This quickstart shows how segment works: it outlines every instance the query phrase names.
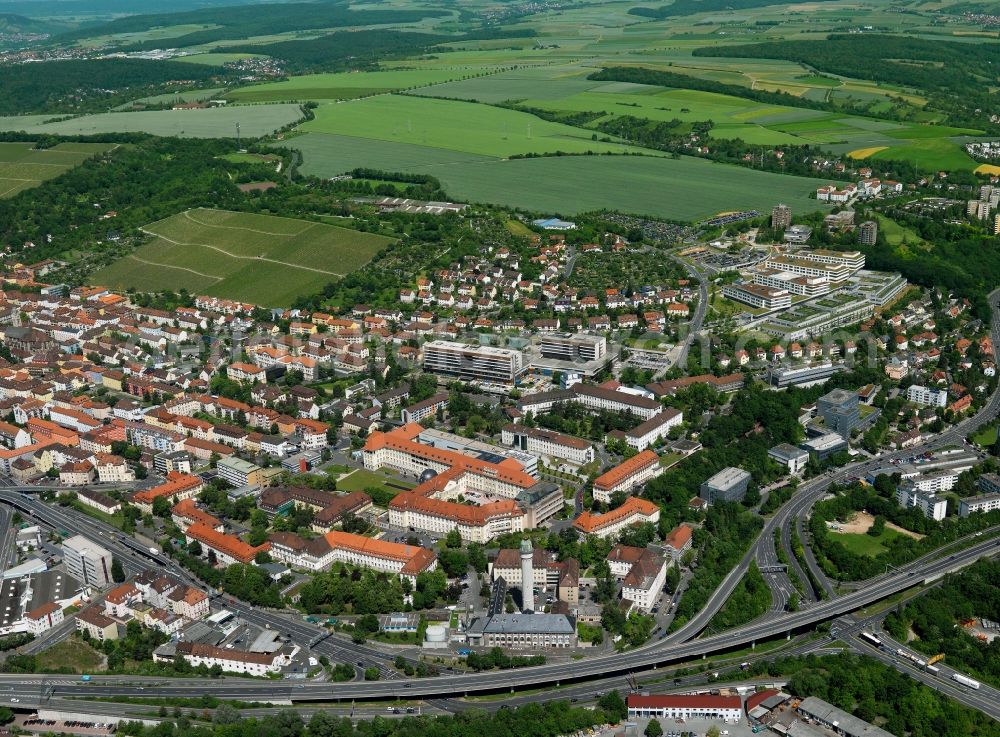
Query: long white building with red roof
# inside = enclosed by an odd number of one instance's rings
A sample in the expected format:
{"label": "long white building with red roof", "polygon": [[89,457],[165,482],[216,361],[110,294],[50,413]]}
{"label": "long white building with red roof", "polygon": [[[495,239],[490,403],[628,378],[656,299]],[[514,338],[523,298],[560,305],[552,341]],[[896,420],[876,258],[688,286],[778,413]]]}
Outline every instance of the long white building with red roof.
{"label": "long white building with red roof", "polygon": [[635,497],[629,497],[622,505],[604,514],[597,514],[590,512],[583,512],[572,524],[581,534],[594,535],[602,538],[613,537],[627,527],[648,522],[654,524],[659,521],[660,509],[656,504],[646,499]]}

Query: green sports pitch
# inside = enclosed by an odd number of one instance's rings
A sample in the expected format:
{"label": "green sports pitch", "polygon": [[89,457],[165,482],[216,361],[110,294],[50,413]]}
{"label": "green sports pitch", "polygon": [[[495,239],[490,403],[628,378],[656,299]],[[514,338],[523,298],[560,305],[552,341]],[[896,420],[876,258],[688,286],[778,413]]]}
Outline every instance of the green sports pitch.
{"label": "green sports pitch", "polygon": [[271,307],[287,306],[298,296],[317,292],[328,283],[362,267],[391,242],[389,238],[306,220],[211,209],[187,210],[143,228],[152,240],[131,253],[90,276],[91,283],[118,289],[133,288],[142,291],[185,288],[190,292],[229,298]]}

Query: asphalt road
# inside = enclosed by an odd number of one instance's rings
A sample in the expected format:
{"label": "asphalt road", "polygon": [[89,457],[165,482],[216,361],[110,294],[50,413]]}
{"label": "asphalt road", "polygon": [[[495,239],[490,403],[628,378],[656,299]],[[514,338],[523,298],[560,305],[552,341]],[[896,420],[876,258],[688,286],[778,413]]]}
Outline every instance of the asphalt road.
{"label": "asphalt road", "polygon": [[[636,672],[719,653],[798,631],[810,629],[817,623],[838,617],[923,582],[935,579],[968,565],[982,557],[1000,554],[1000,540],[986,540],[946,559],[932,561],[914,571],[892,575],[874,585],[810,607],[806,610],[763,619],[721,634],[680,644],[657,641],[632,651],[517,670],[445,676],[426,679],[400,679],[393,681],[356,681],[338,684],[309,682],[294,684],[267,682],[206,681],[202,679],[172,679],[156,689],[156,694],[164,696],[199,696],[206,693],[223,698],[254,700],[330,701],[341,699],[402,699],[436,698],[531,687],[541,684],[554,685]],[[135,677],[123,677],[116,682],[109,678],[96,683],[57,683],[52,686],[54,697],[70,697],[136,695]]]}

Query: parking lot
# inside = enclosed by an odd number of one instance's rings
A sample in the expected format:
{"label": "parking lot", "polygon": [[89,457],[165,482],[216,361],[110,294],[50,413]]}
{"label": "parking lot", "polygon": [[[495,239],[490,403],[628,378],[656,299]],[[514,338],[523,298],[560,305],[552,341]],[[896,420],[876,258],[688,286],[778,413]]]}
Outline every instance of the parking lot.
{"label": "parking lot", "polygon": [[[721,720],[703,719],[660,719],[659,721],[663,729],[663,737],[704,737],[712,726],[719,727],[721,737],[755,737],[751,727],[745,719],[735,724],[725,722]],[[643,734],[650,719],[641,718],[629,721],[637,726],[627,728],[626,737],[638,737]]]}

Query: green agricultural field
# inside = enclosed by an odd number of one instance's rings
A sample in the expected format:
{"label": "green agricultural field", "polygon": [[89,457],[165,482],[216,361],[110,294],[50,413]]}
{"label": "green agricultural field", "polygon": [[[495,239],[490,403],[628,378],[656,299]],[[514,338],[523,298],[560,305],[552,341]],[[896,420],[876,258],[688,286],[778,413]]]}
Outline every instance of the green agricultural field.
{"label": "green agricultural field", "polygon": [[288,305],[298,296],[315,292],[326,284],[362,267],[379,251],[390,243],[392,239],[315,222],[281,217],[207,209],[196,209],[175,215],[143,228],[154,240],[89,277],[91,282],[117,289],[134,288],[141,291],[156,289],[181,289],[272,306]]}
{"label": "green agricultural field", "polygon": [[316,118],[303,124],[300,130],[350,136],[431,147],[495,157],[504,157],[530,153],[541,154],[561,151],[569,153],[598,152],[623,152],[637,149],[619,144],[591,140],[592,133],[582,129],[547,121],[526,113],[473,103],[398,95],[384,95],[355,101],[322,105],[316,111]]}
{"label": "green agricultural field", "polygon": [[645,156],[568,156],[505,160],[436,148],[329,134],[310,133],[287,142],[303,153],[302,173],[327,178],[364,166],[397,171],[428,173],[440,179],[449,197],[459,201],[486,202],[568,214],[603,208],[684,220],[698,219],[722,212],[747,208],[768,209],[782,201],[804,212],[821,208],[808,194],[825,182],[815,179],[785,176],[685,157],[678,160]]}
{"label": "green agricultural field", "polygon": [[917,166],[929,169],[955,170],[959,169],[974,170],[980,163],[971,158],[961,146],[946,138],[925,138],[906,142],[902,145],[885,149],[874,154],[871,158],[876,160],[885,159],[904,160],[914,162]]}
{"label": "green agricultural field", "polygon": [[145,132],[153,135],[202,138],[235,137],[238,122],[244,137],[258,137],[268,134],[303,117],[298,104],[270,105],[225,107],[190,110],[166,110],[106,113],[82,116],[45,124],[51,116],[29,116],[0,118],[0,130],[11,130],[54,135],[90,135],[120,132]]}
{"label": "green agricultural field", "polygon": [[27,142],[0,143],[0,198],[8,198],[56,177],[74,167],[79,165],[92,156],[112,148],[115,144],[64,143],[49,149],[36,150],[33,143]]}
{"label": "green agricultural field", "polygon": [[262,102],[348,99],[430,85],[461,78],[469,72],[449,70],[393,70],[388,71],[318,74],[295,76],[283,81],[238,88],[228,93],[227,98],[240,102]]}

